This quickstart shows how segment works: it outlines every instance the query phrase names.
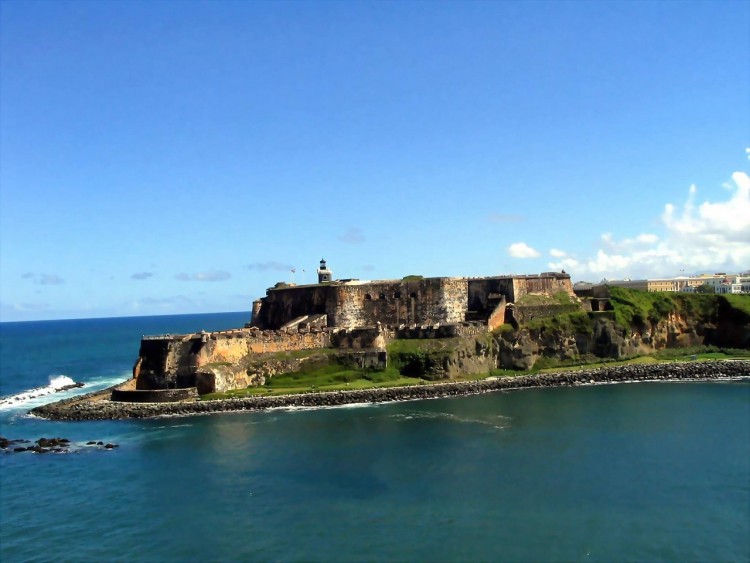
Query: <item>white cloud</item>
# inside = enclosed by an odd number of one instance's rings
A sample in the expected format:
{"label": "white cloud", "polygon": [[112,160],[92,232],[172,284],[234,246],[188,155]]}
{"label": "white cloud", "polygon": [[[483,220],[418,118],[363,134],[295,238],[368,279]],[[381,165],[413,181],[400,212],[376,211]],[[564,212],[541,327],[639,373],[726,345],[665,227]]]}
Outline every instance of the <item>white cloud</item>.
{"label": "white cloud", "polygon": [[641,234],[636,237],[635,241],[639,243],[652,244],[656,243],[659,239],[659,237],[653,234]]}
{"label": "white cloud", "polygon": [[566,252],[555,248],[551,248],[553,249],[550,249],[549,254],[553,257],[558,258],[562,258],[568,255],[567,254]]}
{"label": "white cloud", "polygon": [[510,256],[517,258],[535,258],[540,256],[539,252],[523,242],[519,242],[510,245],[507,250]]}
{"label": "white cloud", "polygon": [[610,233],[603,234],[601,238],[602,246],[593,257],[577,260],[572,257],[549,263],[551,269],[569,268],[576,277],[594,274],[609,278],[673,276],[682,273],[713,271],[736,271],[747,270],[750,265],[750,178],[745,172],[735,172],[732,176],[732,183],[727,184],[729,198],[723,201],[696,203],[698,191],[694,185],[690,187],[686,201],[682,206],[667,203],[661,216],[661,223],[665,233],[661,236],[650,233],[641,234],[635,237],[618,240]]}

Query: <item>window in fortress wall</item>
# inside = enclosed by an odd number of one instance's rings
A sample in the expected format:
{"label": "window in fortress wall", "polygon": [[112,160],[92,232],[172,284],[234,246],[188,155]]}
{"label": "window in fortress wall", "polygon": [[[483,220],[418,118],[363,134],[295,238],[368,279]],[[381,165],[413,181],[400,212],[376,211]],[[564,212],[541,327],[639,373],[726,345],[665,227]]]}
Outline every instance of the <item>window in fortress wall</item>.
{"label": "window in fortress wall", "polygon": [[379,298],[379,299],[384,300],[386,299],[385,293],[380,293]]}
{"label": "window in fortress wall", "polygon": [[364,296],[365,301],[369,301],[372,300],[372,296],[369,294],[365,294],[365,298]]}
{"label": "window in fortress wall", "polygon": [[397,292],[394,293],[394,299],[400,299],[401,297],[401,293],[397,291]]}

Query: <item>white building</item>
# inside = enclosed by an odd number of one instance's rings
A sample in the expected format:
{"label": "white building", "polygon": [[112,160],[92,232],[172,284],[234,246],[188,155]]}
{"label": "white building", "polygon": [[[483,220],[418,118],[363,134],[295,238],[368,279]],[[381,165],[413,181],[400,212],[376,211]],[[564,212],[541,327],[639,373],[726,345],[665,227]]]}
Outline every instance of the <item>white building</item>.
{"label": "white building", "polygon": [[696,276],[689,279],[699,281],[699,283],[686,286],[681,291],[690,292],[695,292],[698,286],[707,285],[713,289],[715,294],[735,294],[750,293],[750,275],[727,274],[723,273],[711,275]]}

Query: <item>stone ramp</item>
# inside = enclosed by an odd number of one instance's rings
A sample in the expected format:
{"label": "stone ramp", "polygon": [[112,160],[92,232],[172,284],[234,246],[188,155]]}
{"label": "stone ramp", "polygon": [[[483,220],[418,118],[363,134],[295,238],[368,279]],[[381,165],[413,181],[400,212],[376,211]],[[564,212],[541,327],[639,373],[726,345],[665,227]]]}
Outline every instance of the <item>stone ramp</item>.
{"label": "stone ramp", "polygon": [[310,326],[323,327],[327,326],[327,314],[314,314],[312,315],[304,315],[296,318],[283,325],[280,330],[293,330]]}

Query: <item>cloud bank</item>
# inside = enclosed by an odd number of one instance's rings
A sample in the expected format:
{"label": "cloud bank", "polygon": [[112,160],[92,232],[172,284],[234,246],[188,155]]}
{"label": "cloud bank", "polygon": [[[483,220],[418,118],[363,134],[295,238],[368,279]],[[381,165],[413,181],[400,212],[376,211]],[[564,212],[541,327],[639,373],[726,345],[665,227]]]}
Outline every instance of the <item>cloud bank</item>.
{"label": "cloud bank", "polygon": [[660,217],[663,234],[643,233],[633,238],[618,240],[609,233],[601,235],[600,247],[594,256],[580,259],[558,250],[549,253],[560,260],[549,262],[549,267],[556,270],[565,269],[573,272],[576,277],[590,276],[594,278],[649,277],[671,276],[701,272],[725,271],[736,272],[750,269],[750,176],[744,172],[734,172],[729,183],[724,185],[727,191],[727,197],[724,201],[696,203],[698,191],[695,185],[690,187],[686,201],[680,207],[671,203],[666,205]]}

